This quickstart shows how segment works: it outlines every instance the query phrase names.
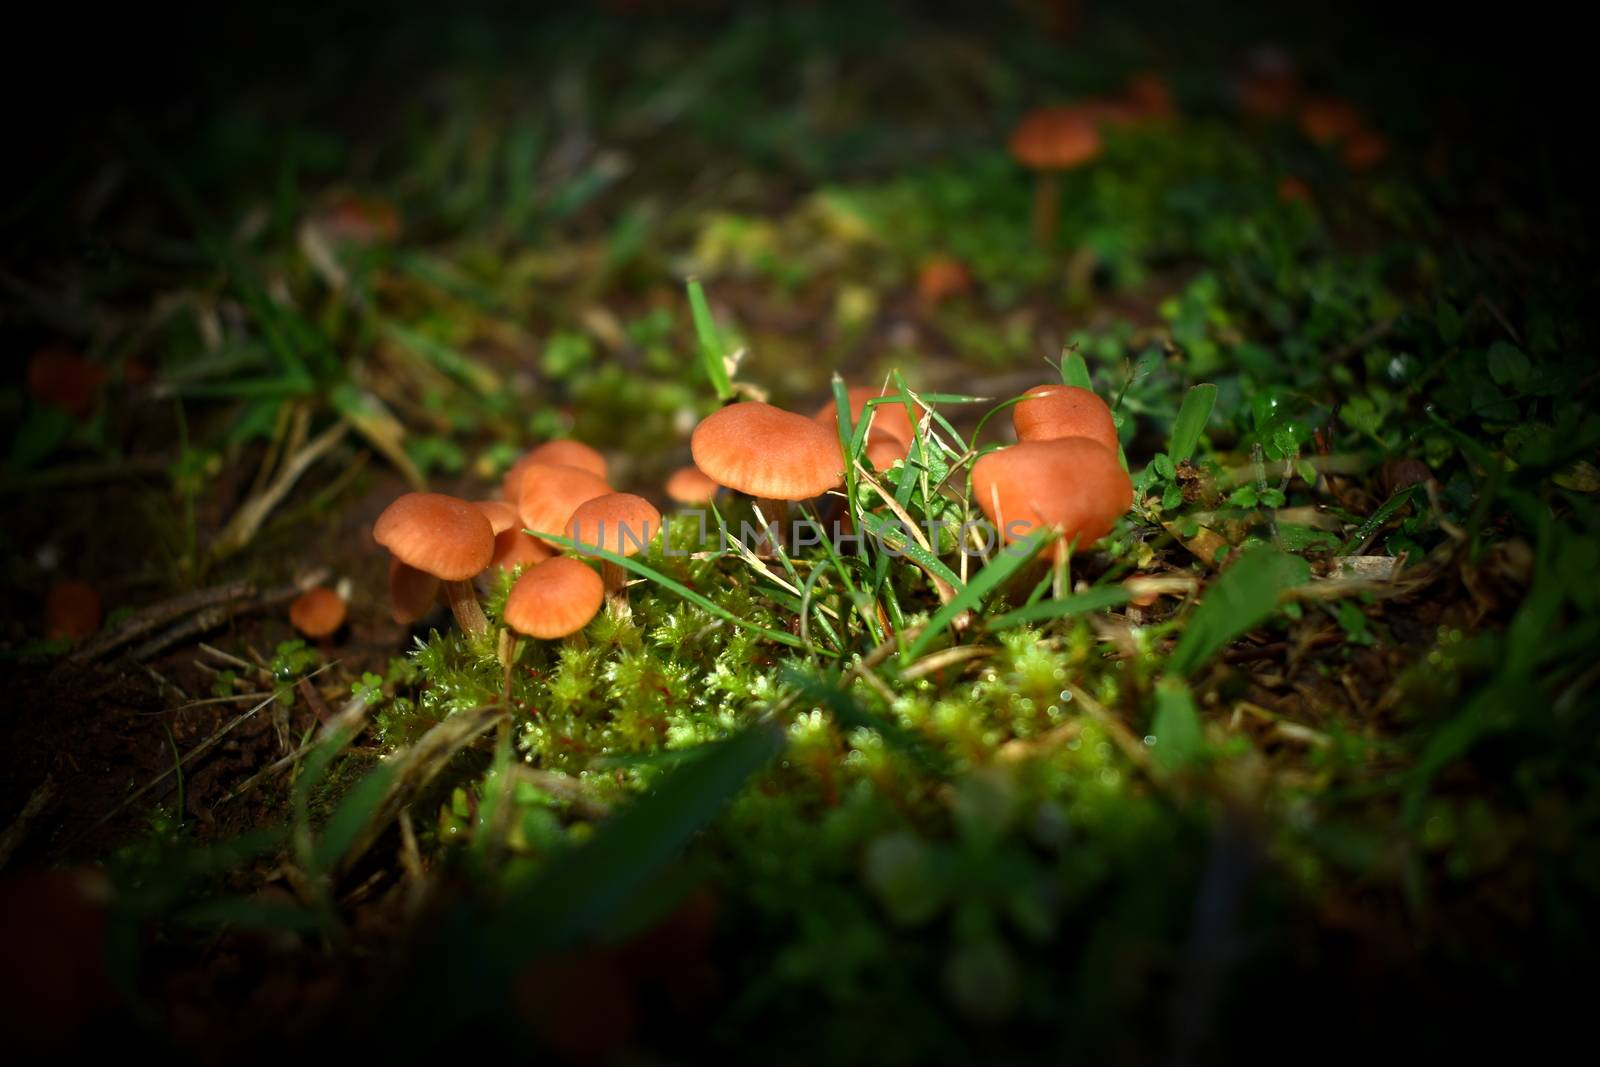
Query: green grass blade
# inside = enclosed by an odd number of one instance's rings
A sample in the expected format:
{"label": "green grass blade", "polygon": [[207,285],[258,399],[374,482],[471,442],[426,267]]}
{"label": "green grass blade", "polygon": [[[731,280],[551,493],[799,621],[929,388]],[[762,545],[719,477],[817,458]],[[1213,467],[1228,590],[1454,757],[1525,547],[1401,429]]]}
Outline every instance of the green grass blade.
{"label": "green grass blade", "polygon": [[[937,575],[959,592],[965,585],[956,573],[934,555],[925,549],[906,533],[890,525],[890,521],[872,512],[862,512],[861,517],[863,526],[869,534],[887,548],[912,560],[925,569]],[[893,543],[897,540],[903,543]]]}
{"label": "green grass blade", "polygon": [[831,650],[809,647],[796,636],[757,625],[741,618],[702,595],[631,557],[625,557],[593,545],[580,546],[564,536],[525,529],[530,535],[572,550],[581,556],[602,559],[648,579],[717,617],[776,642],[822,655],[838,655]]}
{"label": "green grass blade", "polygon": [[1019,608],[988,619],[985,623],[986,628],[992,632],[1023,624],[1073,616],[1097,611],[1126,603],[1132,595],[1126,588],[1118,585],[1099,588],[1057,600],[1042,601]]}
{"label": "green grass blade", "polygon": [[1049,536],[1045,531],[1036,529],[1026,537],[1001,549],[955,597],[937,611],[916,639],[901,656],[902,663],[909,663],[921,655],[962,612],[981,608],[987,596],[1029,561]]}
{"label": "green grass blade", "polygon": [[725,355],[720,337],[701,284],[698,279],[690,278],[687,285],[692,316],[699,344],[703,365],[719,400],[726,401],[734,395],[731,382],[724,360]]}
{"label": "green grass blade", "polygon": [[1398,510],[1412,499],[1414,495],[1423,492],[1421,486],[1413,485],[1401,489],[1387,500],[1356,529],[1340,550],[1342,554],[1349,554],[1365,542],[1383,526]]}
{"label": "green grass blade", "polygon": [[1169,441],[1168,454],[1174,463],[1179,463],[1191,458],[1213,410],[1218,390],[1214,384],[1204,383],[1192,387],[1186,394],[1179,411]]}
{"label": "green grass blade", "polygon": [[693,835],[708,825],[747,780],[779,754],[786,744],[786,734],[776,723],[760,722],[727,739],[707,744],[662,777],[656,788],[606,823],[584,846],[554,860],[536,879],[511,898],[484,942],[502,954],[506,965],[521,964],[530,954],[575,943],[594,933],[614,911],[684,848]]}
{"label": "green grass blade", "polygon": [[1310,566],[1306,561],[1268,546],[1259,546],[1247,551],[1221,574],[1206,592],[1199,607],[1190,619],[1168,664],[1173,674],[1186,675],[1206,663],[1233,639],[1263,622],[1273,613],[1283,590],[1309,580]]}

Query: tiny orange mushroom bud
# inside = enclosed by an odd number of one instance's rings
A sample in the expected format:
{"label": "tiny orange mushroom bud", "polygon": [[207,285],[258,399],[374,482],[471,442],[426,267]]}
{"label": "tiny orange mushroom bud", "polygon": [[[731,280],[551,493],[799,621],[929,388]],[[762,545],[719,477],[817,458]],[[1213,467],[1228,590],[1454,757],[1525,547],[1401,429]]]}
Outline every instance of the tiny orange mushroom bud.
{"label": "tiny orange mushroom bud", "polygon": [[681,505],[692,505],[709,503],[720,489],[720,485],[708,477],[695,466],[686,466],[678,469],[671,474],[664,485],[664,490],[669,499]]}
{"label": "tiny orange mushroom bud", "polygon": [[295,629],[307,637],[320,640],[330,637],[344,624],[347,614],[346,602],[333,590],[319,586],[303,592],[291,603],[289,611],[290,620]]}
{"label": "tiny orange mushroom bud", "polygon": [[98,630],[102,619],[101,597],[95,587],[83,581],[66,580],[56,583],[50,590],[46,599],[45,637],[51,640],[69,638],[75,640],[89,636]]}

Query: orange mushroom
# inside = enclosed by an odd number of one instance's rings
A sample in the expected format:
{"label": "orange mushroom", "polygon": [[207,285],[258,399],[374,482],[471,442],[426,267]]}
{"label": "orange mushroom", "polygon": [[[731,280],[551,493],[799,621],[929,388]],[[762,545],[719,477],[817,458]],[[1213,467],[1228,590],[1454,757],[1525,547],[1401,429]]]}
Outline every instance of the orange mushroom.
{"label": "orange mushroom", "polygon": [[1019,441],[1040,441],[1076,437],[1090,438],[1115,453],[1119,445],[1117,428],[1109,407],[1091,390],[1069,385],[1051,383],[1030,388],[1012,410],[1013,425]]}
{"label": "orange mushroom", "polygon": [[65,580],[55,584],[47,594],[45,609],[45,635],[48,640],[68,639],[79,640],[99,630],[102,618],[101,599],[95,587],[83,581]]}
{"label": "orange mushroom", "polygon": [[1328,145],[1348,138],[1359,132],[1363,126],[1361,116],[1354,106],[1339,98],[1323,96],[1312,98],[1306,101],[1300,112],[1300,126],[1306,137],[1320,145]]}
{"label": "orange mushroom", "polygon": [[335,591],[319,585],[302,593],[291,603],[289,610],[290,622],[299,632],[309,638],[320,640],[330,637],[344,624],[347,614],[347,607],[343,598]]}
{"label": "orange mushroom", "polygon": [[684,505],[706,504],[712,501],[721,487],[697,468],[691,465],[677,469],[665,482],[664,491],[669,498],[676,503]]}
{"label": "orange mushroom", "polygon": [[557,556],[529,568],[515,582],[508,596],[503,616],[506,625],[517,632],[539,639],[554,639],[568,636],[583,629],[597,614],[605,598],[604,583],[591,568],[573,557]]}
{"label": "orange mushroom", "polygon": [[1386,158],[1388,153],[1388,142],[1381,134],[1366,128],[1362,128],[1351,135],[1342,146],[1341,157],[1346,166],[1353,171],[1365,171],[1374,168]]}
{"label": "orange mushroom", "polygon": [[[883,435],[901,443],[901,456],[906,455],[915,436],[914,425],[904,403],[897,399],[889,402],[874,404],[870,410],[869,439],[874,435]],[[869,387],[851,387],[847,390],[852,421],[858,425],[867,412],[868,402],[887,396],[898,396],[886,386],[880,389]],[[838,404],[831,398],[815,412],[814,419],[831,432],[835,432],[838,415]]]}
{"label": "orange mushroom", "polygon": [[373,529],[374,539],[401,562],[442,580],[451,609],[462,629],[470,633],[482,633],[489,628],[470,582],[490,564],[495,540],[492,525],[481,509],[464,500],[437,493],[407,493],[396,499],[379,517]]}
{"label": "orange mushroom", "polygon": [[[586,501],[574,511],[566,526],[566,536],[583,549],[600,548],[620,556],[631,557],[649,545],[661,531],[661,516],[655,507],[642,497],[625,493],[613,493]],[[614,614],[625,617],[628,613],[624,568],[609,560],[601,560],[601,574],[606,595]]]}
{"label": "orange mushroom", "polygon": [[536,533],[561,534],[577,507],[588,500],[611,493],[613,489],[601,478],[580,468],[531,462],[524,469],[517,506],[524,526]]}
{"label": "orange mushroom", "polygon": [[972,286],[971,274],[961,260],[949,255],[934,255],[922,261],[918,269],[916,281],[917,295],[922,304],[931,308],[952,297],[968,292]]}
{"label": "orange mushroom", "polygon": [[440,582],[435,576],[408,565],[397,558],[391,558],[388,577],[392,618],[400,625],[408,625],[426,616],[431,609],[439,592]]}
{"label": "orange mushroom", "polygon": [[1016,160],[1036,173],[1032,223],[1035,238],[1042,247],[1052,245],[1057,224],[1059,197],[1059,173],[1084,165],[1098,157],[1103,149],[1099,123],[1107,117],[1080,106],[1041,108],[1027,115],[1012,134],[1009,144],[1011,153]]}
{"label": "orange mushroom", "polygon": [[838,436],[816,421],[760,402],[748,401],[725,406],[702,421],[691,435],[691,450],[696,466],[708,477],[719,484],[758,499],[768,521],[785,521],[788,502],[806,500],[838,487],[842,483],[843,459]]}
{"label": "orange mushroom", "polygon": [[505,475],[502,488],[505,499],[515,505],[520,498],[522,474],[530,464],[572,467],[586,472],[604,481],[608,478],[608,466],[604,456],[586,444],[572,439],[562,439],[547,442],[534,448],[517,460]]}
{"label": "orange mushroom", "polygon": [[1063,537],[1058,556],[1075,542],[1084,547],[1106,535],[1119,517],[1131,507],[1133,499],[1132,483],[1114,453],[1098,442],[1081,436],[1051,440],[1026,442],[986,454],[972,468],[973,491],[978,504],[1005,542],[1020,540],[1038,527],[1058,527]]}

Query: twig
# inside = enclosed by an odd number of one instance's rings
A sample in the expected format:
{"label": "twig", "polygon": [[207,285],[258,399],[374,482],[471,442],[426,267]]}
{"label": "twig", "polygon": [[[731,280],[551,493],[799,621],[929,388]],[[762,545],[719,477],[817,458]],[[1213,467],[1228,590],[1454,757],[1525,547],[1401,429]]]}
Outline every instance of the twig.
{"label": "twig", "polygon": [[0,838],[0,869],[4,868],[16,850],[26,838],[30,826],[53,796],[55,785],[52,777],[47,776],[42,783],[33,790],[20,812]]}
{"label": "twig", "polygon": [[180,595],[135,612],[117,626],[86,643],[69,658],[68,662],[77,665],[93,661],[168,622],[215,605],[241,599],[255,593],[253,583],[242,581],[228,583]]}
{"label": "twig", "polygon": [[317,567],[301,575],[295,582],[249,598],[240,598],[242,603],[224,602],[205,608],[140,645],[127,655],[136,662],[155,655],[169,647],[221,626],[240,614],[261,609],[291,599],[308,587],[324,582],[331,572],[327,567]]}
{"label": "twig", "polygon": [[341,420],[320,434],[284,461],[278,473],[269,486],[246,501],[211,547],[211,554],[214,559],[226,558],[248,545],[265,519],[306,471],[340,442],[349,430],[348,424]]}

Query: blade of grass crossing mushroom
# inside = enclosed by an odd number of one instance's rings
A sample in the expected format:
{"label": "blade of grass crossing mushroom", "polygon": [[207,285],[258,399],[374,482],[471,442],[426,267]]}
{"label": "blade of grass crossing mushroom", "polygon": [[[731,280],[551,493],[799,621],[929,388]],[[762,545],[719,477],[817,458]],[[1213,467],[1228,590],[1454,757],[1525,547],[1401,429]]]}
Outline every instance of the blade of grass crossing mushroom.
{"label": "blade of grass crossing mushroom", "polygon": [[901,658],[903,664],[911,662],[927,649],[952,622],[965,611],[978,611],[988,596],[1031,559],[1050,537],[1046,531],[1036,529],[1025,537],[1000,550],[952,600],[937,611]]}
{"label": "blade of grass crossing mushroom", "polygon": [[688,295],[703,365],[719,400],[727,400],[733,396],[732,384],[726,367],[723,346],[701,284],[697,278],[690,278],[687,284]]}
{"label": "blade of grass crossing mushroom", "polygon": [[[582,555],[601,559],[646,578],[719,618],[779,643],[811,651],[794,635],[760,626],[738,617],[713,601],[631,557],[624,557],[594,545],[581,546]],[[579,553],[581,547],[564,536],[531,530],[524,530],[530,535]],[[837,656],[832,650],[816,649],[819,654]]]}

